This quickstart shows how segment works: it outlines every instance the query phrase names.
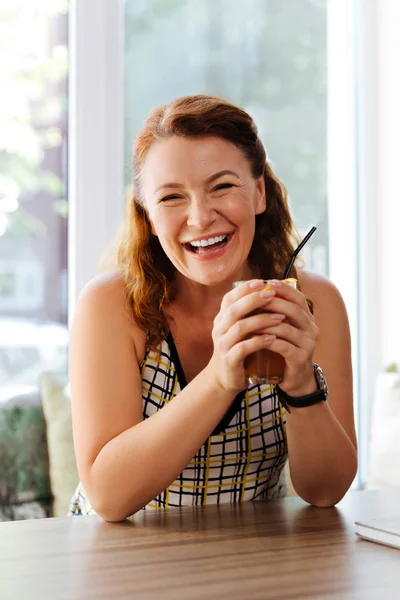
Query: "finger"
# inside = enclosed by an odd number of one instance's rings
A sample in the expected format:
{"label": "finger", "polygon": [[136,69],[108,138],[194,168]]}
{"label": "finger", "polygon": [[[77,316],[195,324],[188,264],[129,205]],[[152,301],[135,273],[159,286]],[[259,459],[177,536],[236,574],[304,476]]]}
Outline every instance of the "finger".
{"label": "finger", "polygon": [[280,323],[285,319],[285,315],[265,312],[247,317],[239,320],[224,334],[224,341],[225,351],[227,351],[236,344],[243,340],[255,335],[261,335],[270,333],[269,329]]}
{"label": "finger", "polygon": [[258,279],[254,279],[245,282],[235,287],[226,294],[223,298],[221,305],[221,310],[226,310],[231,304],[235,302],[239,299],[252,292],[257,291],[261,291],[264,286],[263,280]]}
{"label": "finger", "polygon": [[281,339],[275,338],[270,344],[269,349],[274,352],[283,356],[287,365],[299,365],[304,364],[309,359],[310,355],[310,349],[297,347],[288,341]]}
{"label": "finger", "polygon": [[307,312],[309,312],[309,307],[307,303],[306,299],[304,295],[301,291],[282,281],[276,280],[268,281],[268,287],[276,291],[277,296],[285,299],[296,304],[302,308]]}
{"label": "finger", "polygon": [[288,342],[294,346],[301,349],[312,350],[314,349],[317,337],[314,335],[314,331],[307,331],[305,332],[295,327],[287,322],[282,322],[266,329],[264,333],[276,335],[277,339],[283,340]]}
{"label": "finger", "polygon": [[238,321],[249,315],[255,311],[266,308],[269,302],[275,297],[275,290],[266,291],[262,290],[255,292],[246,294],[227,307],[226,310],[222,311],[218,320],[215,322],[218,326],[218,331],[223,335]]}
{"label": "finger", "polygon": [[275,336],[271,335],[264,335],[260,336],[256,336],[246,340],[241,341],[231,348],[231,349],[226,355],[226,359],[234,366],[241,364],[247,356],[262,349],[270,346],[275,340]]}
{"label": "finger", "polygon": [[288,320],[296,327],[304,331],[313,330],[316,326],[314,317],[307,308],[307,311],[298,305],[281,297],[275,296],[273,300],[269,303],[268,309],[276,313],[280,313],[285,314]]}
{"label": "finger", "polygon": [[224,296],[221,303],[221,307],[219,312],[214,320],[214,325],[219,324],[223,318],[224,315],[228,309],[233,303],[251,293],[255,291],[262,291],[264,284],[263,280],[258,279],[254,279],[242,283],[238,285],[228,292]]}

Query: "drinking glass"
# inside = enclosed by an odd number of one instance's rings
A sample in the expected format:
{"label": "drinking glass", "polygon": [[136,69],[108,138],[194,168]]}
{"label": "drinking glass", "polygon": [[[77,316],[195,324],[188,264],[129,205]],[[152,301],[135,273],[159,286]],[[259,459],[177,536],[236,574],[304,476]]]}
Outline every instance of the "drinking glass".
{"label": "drinking glass", "polygon": [[[283,356],[267,348],[264,348],[247,356],[244,362],[245,373],[247,384],[279,384],[283,379],[286,363]],[[282,280],[283,282],[295,288],[297,287],[297,280],[292,278]],[[265,312],[269,312],[268,309],[259,309],[251,313],[248,316]],[[268,280],[264,280],[264,290],[271,289]],[[246,282],[244,281],[233,282],[233,286],[236,287]],[[287,321],[286,318],[283,322]]]}

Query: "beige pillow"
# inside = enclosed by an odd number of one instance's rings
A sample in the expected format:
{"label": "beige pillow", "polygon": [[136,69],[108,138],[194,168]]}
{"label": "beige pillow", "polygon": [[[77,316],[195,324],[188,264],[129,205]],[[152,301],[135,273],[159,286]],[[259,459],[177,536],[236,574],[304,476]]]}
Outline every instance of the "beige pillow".
{"label": "beige pillow", "polygon": [[72,429],[71,406],[67,376],[59,373],[43,373],[40,378],[41,399],[46,423],[47,439],[50,469],[50,482],[53,499],[53,517],[66,516],[71,498],[79,481],[74,450]]}
{"label": "beige pillow", "polygon": [[287,487],[287,496],[297,496],[296,490],[295,492],[290,476],[289,463],[287,459],[284,469],[285,479],[285,480]]}

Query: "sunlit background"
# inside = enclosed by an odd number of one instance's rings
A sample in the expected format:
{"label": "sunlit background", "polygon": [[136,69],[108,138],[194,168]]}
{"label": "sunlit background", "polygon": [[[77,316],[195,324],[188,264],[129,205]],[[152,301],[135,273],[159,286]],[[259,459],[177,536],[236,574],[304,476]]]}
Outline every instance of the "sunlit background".
{"label": "sunlit background", "polygon": [[20,394],[33,392],[37,387],[37,377],[42,369],[66,369],[67,327],[67,236],[68,214],[67,189],[67,134],[68,100],[67,93],[68,59],[68,6],[66,2],[49,1],[31,2],[20,0],[0,1],[0,302],[0,403]]}
{"label": "sunlit background", "polygon": [[[400,458],[400,332],[396,317],[400,292],[397,245],[400,208],[398,197],[398,140],[400,136],[400,89],[397,76],[399,1],[387,0],[177,0],[0,0],[0,518],[24,518],[22,504],[38,500],[45,508],[32,516],[48,515],[51,499],[61,498],[48,471],[54,452],[50,418],[70,423],[68,392],[68,329],[81,288],[97,273],[99,259],[112,241],[123,214],[125,194],[131,179],[130,158],[133,141],[150,107],[189,93],[216,94],[244,107],[255,118],[273,168],[288,188],[291,212],[300,235],[316,224],[318,229],[302,255],[308,269],[329,276],[340,289],[348,309],[352,333],[356,424],[360,446],[360,471],[354,486],[400,485],[397,465]],[[61,514],[78,474],[72,466],[69,487],[60,505]],[[45,394],[58,392],[59,408]],[[71,433],[68,429],[69,457],[74,460]]]}

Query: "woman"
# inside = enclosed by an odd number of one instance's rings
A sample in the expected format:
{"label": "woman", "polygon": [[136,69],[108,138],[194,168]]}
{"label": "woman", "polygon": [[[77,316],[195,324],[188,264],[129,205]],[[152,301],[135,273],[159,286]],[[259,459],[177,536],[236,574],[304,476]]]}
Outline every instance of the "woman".
{"label": "woman", "polygon": [[[357,459],[352,400],[352,378],[348,321],[341,295],[327,279],[294,268],[291,274],[298,279],[298,290],[280,282],[292,252],[293,228],[286,201],[286,191],[269,166],[255,124],[246,112],[218,98],[206,96],[183,97],[153,110],[138,137],[134,154],[134,189],[119,250],[119,271],[98,277],[85,288],[78,302],[71,332],[71,384],[75,446],[81,482],[71,505],[71,514],[97,513],[108,521],[120,521],[144,507],[240,501],[284,495],[282,469],[289,455],[291,480],[296,491],[305,501],[317,506],[332,506],[344,496],[356,473]],[[287,366],[280,386],[250,386],[245,390],[244,357],[264,347],[284,356]],[[314,364],[321,366],[330,387],[327,402],[322,373]],[[274,279],[270,291],[264,291],[262,279]],[[233,289],[236,280],[249,281]]]}

